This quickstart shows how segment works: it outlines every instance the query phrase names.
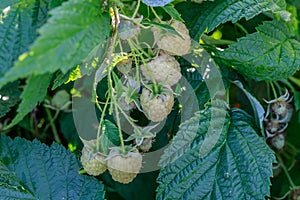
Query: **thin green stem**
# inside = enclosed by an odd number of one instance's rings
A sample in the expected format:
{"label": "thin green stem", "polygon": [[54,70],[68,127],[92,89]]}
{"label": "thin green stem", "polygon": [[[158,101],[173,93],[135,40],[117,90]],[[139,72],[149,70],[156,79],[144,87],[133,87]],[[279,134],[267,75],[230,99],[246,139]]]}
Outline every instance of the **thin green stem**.
{"label": "thin green stem", "polygon": [[299,152],[298,151],[296,147],[292,144],[290,142],[286,141],[285,144],[286,142],[286,147],[288,147],[291,151],[292,154],[295,155]]}
{"label": "thin green stem", "polygon": [[45,109],[48,119],[49,117],[49,122],[51,126],[52,131],[54,136],[55,141],[59,144],[61,144],[62,143],[59,137],[56,127],[54,123],[54,116],[53,118],[51,112],[49,108],[45,107]]}
{"label": "thin green stem", "polygon": [[158,19],[159,23],[163,23],[161,19],[156,12],[153,7],[150,7],[151,10],[156,18]]}
{"label": "thin green stem", "polygon": [[230,103],[230,89],[228,88],[226,88],[226,101],[229,106]]}
{"label": "thin green stem", "polygon": [[133,127],[136,126],[133,122],[132,119],[131,120],[128,116],[118,104],[117,105],[118,109],[119,109],[125,118]]}
{"label": "thin green stem", "polygon": [[[112,70],[113,70],[111,64],[108,68],[108,82],[109,94],[111,98],[111,105],[114,105],[114,107],[116,118],[118,129],[120,141],[121,142],[122,152],[125,153],[125,146],[123,137],[122,132],[120,120],[119,114],[117,106],[117,102],[114,92],[115,94],[115,92],[112,81],[112,74],[111,76]],[[110,111],[113,112],[113,110]]]}
{"label": "thin green stem", "polygon": [[268,82],[266,82],[267,86],[267,95],[268,99],[271,99],[270,92],[270,83]]}
{"label": "thin green stem", "polygon": [[125,15],[119,14],[120,18],[131,21],[132,22],[140,27],[144,29],[147,29],[151,27],[149,26],[145,26],[140,23],[141,20],[139,19],[134,19]]}
{"label": "thin green stem", "polygon": [[277,154],[277,158],[279,162],[279,163],[281,166],[289,182],[291,187],[293,188],[297,187],[296,186],[291,178],[285,165],[280,155]]}
{"label": "thin green stem", "polygon": [[292,76],[288,78],[290,81],[299,87],[300,87],[300,79],[298,79],[295,77]]}
{"label": "thin green stem", "polygon": [[119,38],[118,42],[120,50],[120,52],[124,52],[123,49],[122,43],[121,42]]}
{"label": "thin green stem", "polygon": [[243,27],[245,26],[243,26],[239,23],[235,23],[236,26],[243,32],[247,35],[249,34],[248,31]]}
{"label": "thin green stem", "polygon": [[272,81],[269,82],[272,89],[273,94],[276,100],[278,97],[278,96],[274,85]]}
{"label": "thin green stem", "polygon": [[[101,147],[100,146],[100,142],[99,142],[101,135],[101,131],[104,119],[105,113],[107,109],[109,103],[110,97],[108,96],[103,109],[102,110],[102,111],[99,124],[98,126],[97,135],[97,147],[96,145],[97,151],[100,151]],[[101,108],[98,101],[96,101],[96,104],[99,110],[101,110]]]}
{"label": "thin green stem", "polygon": [[[53,124],[54,122],[57,118],[60,112],[60,110],[56,110],[56,111],[54,116],[51,120]],[[44,131],[45,133],[51,125],[51,123],[48,123],[45,128]]]}
{"label": "thin green stem", "polygon": [[146,68],[147,72],[150,74],[151,80],[153,84],[154,88],[154,93],[157,94],[158,92],[158,87],[155,79],[153,73],[149,67],[141,52],[140,52],[138,47],[137,49],[131,40],[128,41],[128,42],[132,51],[139,55],[141,59],[143,64]]}
{"label": "thin green stem", "polygon": [[204,34],[201,37],[201,38],[204,42],[204,43],[212,45],[228,45],[236,43],[236,41],[228,40],[222,40],[224,39],[217,40],[208,36]]}
{"label": "thin green stem", "polygon": [[116,118],[118,129],[120,141],[121,142],[122,152],[125,153],[125,146],[122,132],[120,119],[119,112],[117,105],[117,104],[116,100],[114,104],[115,106],[115,110]]}
{"label": "thin green stem", "polygon": [[150,57],[147,52],[146,52],[138,45],[133,41],[130,39],[127,41],[131,43],[131,47],[130,45],[131,48],[140,50],[142,54],[143,53],[147,58],[151,58]]}
{"label": "thin green stem", "polygon": [[273,81],[275,87],[276,87],[279,94],[277,95],[281,96],[282,94],[281,88],[277,81]]}
{"label": "thin green stem", "polygon": [[136,8],[131,18],[134,19],[136,16],[138,12],[140,5],[140,0],[138,0]]}

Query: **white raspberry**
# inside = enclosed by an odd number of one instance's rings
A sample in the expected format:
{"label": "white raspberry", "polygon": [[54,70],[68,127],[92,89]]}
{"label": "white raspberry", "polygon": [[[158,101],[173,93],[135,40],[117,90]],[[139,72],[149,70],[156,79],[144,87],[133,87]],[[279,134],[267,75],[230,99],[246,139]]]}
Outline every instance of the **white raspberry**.
{"label": "white raspberry", "polygon": [[171,86],[177,83],[181,77],[182,76],[180,70],[180,65],[174,57],[164,53],[163,53],[148,63],[146,64],[141,66],[142,73],[145,77],[146,79],[151,80],[151,74],[155,80],[159,83],[163,83],[167,85]]}
{"label": "white raspberry", "polygon": [[126,184],[132,181],[137,175],[142,167],[142,155],[137,152],[129,152],[125,155],[122,155],[113,149],[112,149],[108,157],[107,165],[109,171],[112,176],[113,180],[117,181],[121,183]]}
{"label": "white raspberry", "polygon": [[87,147],[84,147],[82,151],[81,161],[84,169],[89,175],[97,176],[104,172],[107,169],[106,164],[106,157],[105,155],[100,153],[101,152],[93,153],[91,149]]}
{"label": "white raspberry", "polygon": [[166,93],[158,95],[154,97],[153,98],[153,94],[149,89],[145,88],[144,88],[141,95],[140,99],[142,108],[146,115],[148,119],[154,122],[159,122],[164,120],[172,110],[172,109],[174,102],[174,98],[173,93]]}
{"label": "white raspberry", "polygon": [[163,33],[159,30],[155,28],[153,29],[152,29],[154,36],[156,42],[158,47],[166,52],[171,55],[176,55],[181,56],[186,54],[189,52],[191,44],[191,39],[189,35],[189,32],[184,23],[174,20],[172,20],[170,24],[182,37],[168,33]]}

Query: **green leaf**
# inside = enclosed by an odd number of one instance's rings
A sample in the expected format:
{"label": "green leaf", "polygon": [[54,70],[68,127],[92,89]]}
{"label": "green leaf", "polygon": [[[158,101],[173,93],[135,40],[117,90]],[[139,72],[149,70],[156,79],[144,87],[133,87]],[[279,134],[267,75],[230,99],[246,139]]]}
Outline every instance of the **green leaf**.
{"label": "green leaf", "polygon": [[248,20],[258,15],[263,12],[270,11],[284,15],[286,15],[285,9],[286,5],[284,0],[259,0],[255,1],[251,0],[216,0],[212,2],[202,2],[201,4],[185,3],[180,4],[175,8],[181,13],[183,18],[187,23],[191,36],[198,41],[200,37],[205,31],[210,32],[219,25],[224,23],[230,21],[234,23],[243,18],[247,18],[245,19]]}
{"label": "green leaf", "polygon": [[18,57],[20,55],[28,50],[30,45],[38,35],[36,31],[39,28],[45,23],[48,16],[48,0],[39,0],[31,1],[33,0],[21,1],[23,2],[15,1],[5,1],[3,4],[1,1],[1,5],[11,6],[5,10],[2,25],[0,17],[0,78],[11,68]]}
{"label": "green leaf", "polygon": [[[92,177],[85,176],[78,173],[80,166],[78,161],[75,155],[68,151],[62,146],[55,143],[49,147],[36,140],[32,142],[19,138],[13,140],[5,136],[0,136],[0,161],[4,163],[19,179],[38,199],[80,199],[84,200],[89,199],[99,200],[104,199],[104,188],[103,184]],[[3,189],[0,185],[0,190]]]}
{"label": "green leaf", "polygon": [[262,130],[263,128],[263,124],[264,116],[265,112],[263,107],[257,99],[249,92],[244,88],[243,84],[239,81],[234,81],[233,83],[245,94],[249,101],[252,108],[253,114],[254,112],[254,117],[257,125],[259,125]]}
{"label": "green leaf", "polygon": [[0,78],[4,76],[5,72],[6,72],[13,66],[13,62],[17,59],[20,54],[28,50],[27,48],[31,41],[29,34],[32,33],[31,26],[31,20],[30,11],[28,10],[16,9],[18,10],[13,10],[8,12],[8,16],[4,18],[2,25],[0,22]]}
{"label": "green leaf", "polygon": [[0,12],[4,11],[2,10],[10,6],[13,6],[17,4],[18,3],[22,2],[22,0],[1,0],[0,3]]}
{"label": "green leaf", "polygon": [[29,52],[24,54],[19,57],[19,61],[6,73],[4,78],[0,79],[0,87],[6,83],[33,74],[40,74],[51,73],[60,70],[65,73],[70,69],[81,63],[81,60],[85,58],[93,49],[96,45],[103,44],[108,39],[110,28],[109,14],[100,15],[100,2],[96,0],[88,1],[76,0],[72,0],[61,4],[63,5],[49,12],[52,16],[48,21],[48,23],[39,30],[41,35],[31,47]]}
{"label": "green leaf", "polygon": [[[206,109],[199,112],[195,113],[195,116],[181,124],[177,133],[169,147],[165,150],[163,155],[161,157],[159,162],[159,166],[164,167],[174,162],[183,155],[189,150],[193,142],[198,135],[197,132],[202,131],[200,132],[206,133],[206,138],[198,152],[200,157],[203,152],[201,152],[206,145],[207,141],[211,140],[211,139],[217,142],[220,135],[212,135],[212,130],[209,130],[209,127],[213,127],[215,132],[221,132],[222,127],[228,125],[228,123],[223,123],[227,120],[228,116],[226,118],[226,111],[227,107],[225,102],[220,100],[214,100],[213,103],[210,102],[205,105]],[[215,143],[210,145],[211,146],[210,151],[214,148]]]}
{"label": "green leaf", "polygon": [[142,2],[149,6],[156,7],[160,7],[164,6],[169,3],[173,1],[174,0],[142,0]]}
{"label": "green leaf", "polygon": [[232,110],[230,118],[224,126],[217,142],[213,149],[204,157],[200,157],[199,153],[209,127],[210,120],[214,120],[211,116],[211,109],[214,107],[207,107],[207,109],[198,114],[200,119],[199,128],[196,136],[190,146],[182,156],[161,170],[158,180],[159,186],[157,190],[157,199],[219,199],[223,200],[242,199],[265,199],[265,196],[269,196],[270,178],[272,175],[272,163],[276,161],[274,154],[262,139],[257,134],[253,119],[242,110]]}
{"label": "green leaf", "polygon": [[33,196],[32,192],[25,188],[24,186],[12,171],[8,170],[6,166],[0,162],[0,198],[3,199],[17,199],[26,200],[33,199],[37,200],[37,198]]}
{"label": "green leaf", "polygon": [[167,5],[163,7],[162,8],[173,18],[178,21],[184,22],[184,21],[181,17],[180,13],[174,8],[174,5],[170,4]]}
{"label": "green leaf", "polygon": [[257,32],[256,32],[240,39],[239,39],[237,43],[231,45],[220,54],[221,58],[225,59],[231,62],[241,74],[249,78],[251,78],[257,81],[264,80],[277,80],[287,78],[295,73],[297,69],[300,69],[300,43],[296,40],[291,38],[288,27],[284,22],[274,21],[268,21],[257,27]]}
{"label": "green leaf", "polygon": [[168,33],[176,35],[180,37],[182,37],[173,27],[167,24],[158,23],[153,21],[145,21],[144,20],[143,25],[152,25],[167,32]]}
{"label": "green leaf", "polygon": [[117,126],[110,121],[108,120],[104,120],[103,127],[103,131],[101,137],[100,136],[101,149],[104,154],[108,154],[110,150],[109,147],[119,146],[120,144],[119,132]]}
{"label": "green leaf", "polygon": [[20,91],[18,88],[19,87],[19,83],[16,81],[17,82],[10,83],[8,84],[0,90],[0,118],[6,114],[10,109],[10,107],[14,106],[20,99],[19,97],[21,92]]}
{"label": "green leaf", "polygon": [[43,101],[47,93],[48,86],[49,86],[52,75],[48,74],[43,74],[45,75],[33,76],[28,79],[27,83],[21,96],[22,101],[18,108],[18,113],[15,117],[11,123],[7,128],[9,128],[15,125],[21,121],[28,113],[32,111],[37,104]]}

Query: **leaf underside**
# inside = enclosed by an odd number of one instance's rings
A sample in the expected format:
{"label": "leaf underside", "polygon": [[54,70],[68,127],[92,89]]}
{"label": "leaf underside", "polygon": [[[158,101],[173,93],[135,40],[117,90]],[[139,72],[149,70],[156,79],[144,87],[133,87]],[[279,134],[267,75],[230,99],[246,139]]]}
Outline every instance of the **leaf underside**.
{"label": "leaf underside", "polygon": [[[29,192],[22,194],[21,191],[17,194],[12,191],[8,193],[3,193],[8,188],[0,186],[0,199],[14,199],[15,196],[20,195],[21,199],[83,199],[81,200],[92,199],[99,200],[104,199],[104,186],[94,178],[78,174],[80,167],[78,161],[74,154],[68,151],[62,146],[54,144],[49,147],[36,140],[32,142],[19,138],[13,140],[5,136],[0,136],[0,161],[7,166],[10,171],[14,172],[16,177],[21,181],[21,183],[15,179],[9,179],[11,186],[19,187],[20,183],[25,186]],[[0,168],[0,179],[4,173]],[[29,196],[30,192],[35,198]]]}
{"label": "leaf underside", "polygon": [[[200,157],[199,153],[209,127],[210,121],[215,119],[211,117],[210,110],[214,107],[209,107],[204,111],[199,113],[195,116],[200,120],[198,132],[191,144],[181,156],[177,156],[173,161],[162,169],[158,178],[159,186],[157,190],[157,199],[216,199],[232,200],[233,199],[263,199],[269,195],[270,179],[272,175],[272,163],[276,161],[274,154],[261,138],[257,135],[252,118],[243,111],[235,109],[231,113],[231,117],[224,126],[221,134],[214,148],[205,157]],[[173,157],[172,150],[168,150],[162,159],[165,160],[168,154]],[[181,137],[175,137],[173,142],[176,144]]]}

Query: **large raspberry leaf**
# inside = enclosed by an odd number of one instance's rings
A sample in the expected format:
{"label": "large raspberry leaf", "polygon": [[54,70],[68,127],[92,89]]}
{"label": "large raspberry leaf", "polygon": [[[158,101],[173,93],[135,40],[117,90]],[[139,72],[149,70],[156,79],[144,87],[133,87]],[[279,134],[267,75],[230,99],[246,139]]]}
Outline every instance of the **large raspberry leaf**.
{"label": "large raspberry leaf", "polygon": [[287,78],[294,74],[300,67],[300,42],[294,39],[293,38],[286,23],[279,21],[268,21],[257,27],[257,32],[250,34],[243,38],[239,39],[237,43],[231,45],[221,53],[220,51],[220,56],[224,59],[228,60],[242,74],[247,77],[258,81],[265,80],[278,80]]}
{"label": "large raspberry leaf", "polygon": [[[16,199],[17,195],[21,195],[22,199],[27,199],[28,195],[31,193],[34,198],[30,197],[29,199],[83,199],[81,200],[92,199],[99,200],[104,199],[104,188],[103,184],[92,177],[85,176],[79,174],[80,166],[79,162],[75,155],[68,151],[62,146],[54,144],[49,147],[36,140],[32,142],[20,138],[16,138],[13,140],[5,136],[0,136],[0,162],[6,165],[10,171],[14,172],[15,176],[5,181],[10,183],[10,186],[14,185],[18,190],[11,193],[3,193],[7,191],[7,187],[0,182],[0,199]],[[7,171],[0,170],[0,177],[3,177]],[[18,185],[23,185],[27,192],[23,196],[24,190]]]}
{"label": "large raspberry leaf", "polygon": [[0,81],[0,87],[7,83],[20,78],[26,77],[32,74],[40,74],[51,73],[60,70],[64,73],[73,68],[89,55],[89,54],[96,46],[105,42],[108,37],[110,30],[110,23],[108,14],[101,15],[99,12],[99,8],[101,8],[101,1],[95,0],[71,0],[50,11],[51,16],[48,21],[49,22],[39,30],[40,36],[31,47],[28,53],[23,54],[16,63],[14,67],[9,69]]}
{"label": "large raspberry leaf", "polygon": [[248,20],[258,15],[263,12],[271,11],[271,12],[279,14],[280,18],[286,19],[290,14],[285,10],[286,4],[284,0],[224,0],[217,0],[213,1],[207,1],[200,4],[190,3],[182,3],[176,6],[177,10],[181,13],[182,18],[187,22],[187,26],[190,30],[190,34],[194,39],[198,40],[201,35],[206,31],[210,32],[219,25],[224,23],[230,21],[234,23],[243,18],[247,18],[245,19]]}
{"label": "large raspberry leaf", "polygon": [[[157,190],[157,199],[219,199],[223,200],[240,199],[263,199],[270,194],[269,190],[270,184],[270,178],[272,175],[272,163],[275,162],[275,157],[273,152],[257,134],[254,121],[248,114],[241,110],[232,110],[230,114],[230,119],[224,127],[222,133],[213,149],[204,157],[199,157],[199,152],[206,136],[208,122],[204,122],[210,120],[210,110],[214,107],[208,108],[198,116],[200,120],[198,132],[194,139],[183,155],[162,169],[158,178],[159,186]],[[173,141],[176,142],[176,136]]]}
{"label": "large raspberry leaf", "polygon": [[[197,112],[194,117],[180,124],[179,130],[168,148],[165,149],[164,153],[161,157],[159,163],[160,167],[165,167],[169,165],[174,162],[187,152],[190,150],[191,145],[193,145],[195,139],[199,136],[197,132],[206,133],[206,138],[202,144],[202,151],[204,146],[207,146],[207,143],[211,144],[210,150],[214,149],[214,145],[218,145],[219,137],[223,135],[222,130],[225,131],[228,129],[228,118],[226,110],[226,105],[224,101],[218,100],[213,103],[207,103],[206,105],[207,109]],[[212,134],[210,127],[214,127],[214,132],[219,132],[219,134]],[[209,141],[211,140],[215,141],[214,144]],[[207,120],[211,118],[213,120]],[[198,152],[200,154],[200,148]]]}
{"label": "large raspberry leaf", "polygon": [[33,199],[37,199],[29,190],[24,187],[24,186],[12,171],[9,170],[5,165],[0,162],[0,190],[1,192],[0,197],[8,199],[27,199],[25,200]]}

